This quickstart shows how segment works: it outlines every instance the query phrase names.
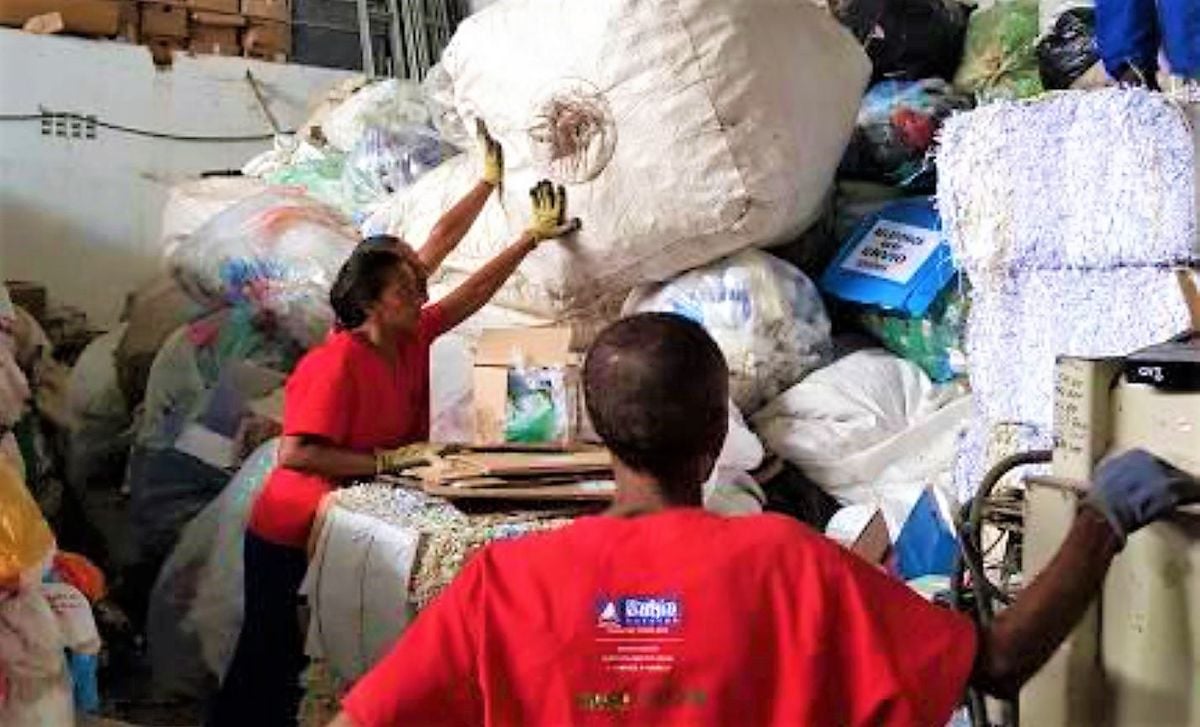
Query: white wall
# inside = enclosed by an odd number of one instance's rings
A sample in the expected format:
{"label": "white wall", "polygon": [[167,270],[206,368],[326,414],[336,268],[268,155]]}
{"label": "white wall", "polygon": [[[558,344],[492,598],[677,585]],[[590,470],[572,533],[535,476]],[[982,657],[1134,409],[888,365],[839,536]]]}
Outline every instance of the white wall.
{"label": "white wall", "polygon": [[[43,137],[39,122],[0,122],[0,278],[40,281],[48,286],[52,300],[85,309],[94,325],[109,327],[116,321],[126,294],[154,274],[159,265],[158,232],[165,191],[172,183],[207,170],[239,168],[253,155],[270,147],[270,142],[206,143],[153,140],[98,128],[95,141]],[[272,113],[284,128],[294,128],[305,120],[310,100],[317,101],[325,89],[348,74],[339,71],[231,58],[177,56],[171,70],[156,70],[145,47],[65,37],[36,36],[15,30],[0,29],[0,114],[36,114],[40,108],[94,115],[103,121],[179,134],[243,136],[271,131],[244,77],[248,67],[259,80]]]}

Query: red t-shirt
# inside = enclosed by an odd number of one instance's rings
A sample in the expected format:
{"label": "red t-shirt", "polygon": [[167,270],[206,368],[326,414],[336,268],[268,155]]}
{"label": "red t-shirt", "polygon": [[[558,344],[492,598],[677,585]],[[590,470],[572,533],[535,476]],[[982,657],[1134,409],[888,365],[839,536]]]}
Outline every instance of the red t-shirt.
{"label": "red t-shirt", "polygon": [[[338,330],[304,356],[286,384],[283,431],[284,435],[310,435],[325,438],[333,444],[365,453],[427,440],[429,431],[429,348],[434,339],[443,332],[443,317],[436,303],[423,309],[416,332],[400,342],[394,367],[367,342],[352,332]],[[321,500],[334,486],[325,478],[278,466],[270,475],[254,505],[248,528],[260,537],[282,545],[304,547]]]}
{"label": "red t-shirt", "polygon": [[391,725],[578,725],[582,724],[795,725],[944,725],[961,697],[974,660],[977,636],[969,618],[927,603],[902,584],[795,521],[774,515],[726,518],[695,509],[676,509],[638,518],[588,517],[558,531],[488,545],[472,558],[458,578],[417,619],[394,648],[347,696],[342,707],[360,727]]}

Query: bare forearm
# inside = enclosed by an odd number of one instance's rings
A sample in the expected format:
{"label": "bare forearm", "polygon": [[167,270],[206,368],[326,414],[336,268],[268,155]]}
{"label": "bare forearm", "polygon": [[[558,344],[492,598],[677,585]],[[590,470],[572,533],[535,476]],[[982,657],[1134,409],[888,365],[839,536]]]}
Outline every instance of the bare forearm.
{"label": "bare forearm", "polygon": [[431,231],[428,240],[418,253],[419,258],[429,273],[435,271],[466,234],[483,208],[493,189],[492,185],[481,180],[453,207],[442,216]]}
{"label": "bare forearm", "polygon": [[374,455],[360,452],[319,442],[306,441],[299,437],[287,436],[281,442],[279,452],[279,464],[283,467],[332,479],[336,479],[371,476],[376,473],[376,463]]}
{"label": "bare forearm", "polygon": [[971,682],[992,695],[1014,697],[1025,682],[1041,668],[1078,623],[1099,591],[1112,560],[1118,550],[1118,539],[1105,518],[1089,508],[1081,508],[1061,548],[1039,576],[1021,593],[1011,607],[1001,612],[990,626],[981,630],[979,652]]}
{"label": "bare forearm", "polygon": [[525,233],[503,251],[475,272],[457,288],[439,303],[445,317],[447,330],[454,327],[471,316],[487,303],[503,285],[529,253],[536,248],[536,243],[529,234]]}

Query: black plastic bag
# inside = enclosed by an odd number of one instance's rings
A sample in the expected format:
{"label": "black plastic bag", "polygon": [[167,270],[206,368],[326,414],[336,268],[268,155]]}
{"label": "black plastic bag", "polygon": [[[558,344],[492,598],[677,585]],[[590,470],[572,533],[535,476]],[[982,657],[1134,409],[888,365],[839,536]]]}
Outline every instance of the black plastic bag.
{"label": "black plastic bag", "polygon": [[1069,9],[1058,17],[1052,30],[1038,44],[1036,49],[1040,74],[1045,89],[1067,89],[1099,61],[1095,30],[1095,14],[1093,9],[1087,8]]}
{"label": "black plastic bag", "polygon": [[851,140],[841,162],[839,173],[842,178],[878,182],[902,188],[911,193],[932,192],[936,182],[935,165],[931,154],[937,133],[943,120],[954,112],[971,108],[971,98],[958,93],[945,81],[938,77],[916,81],[886,80],[872,86],[864,97]]}
{"label": "black plastic bag", "polygon": [[835,15],[863,44],[873,64],[875,81],[887,78],[915,80],[933,77],[951,79],[961,59],[969,9],[956,0],[832,0],[831,6]]}

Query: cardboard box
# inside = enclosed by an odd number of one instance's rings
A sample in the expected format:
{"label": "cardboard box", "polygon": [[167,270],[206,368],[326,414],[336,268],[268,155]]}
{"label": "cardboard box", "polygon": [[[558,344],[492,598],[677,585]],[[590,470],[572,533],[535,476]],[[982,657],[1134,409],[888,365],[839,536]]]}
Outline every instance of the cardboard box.
{"label": "cardboard box", "polygon": [[186,4],[192,11],[211,12],[233,15],[239,15],[241,10],[240,5],[240,0],[186,0]]}
{"label": "cardboard box", "polygon": [[278,61],[285,61],[290,54],[291,48],[291,28],[290,24],[251,19],[242,37],[242,47],[246,56],[265,60]]}
{"label": "cardboard box", "polygon": [[892,553],[892,545],[890,535],[881,512],[876,511],[851,547],[851,551],[868,562],[877,565],[883,565]]}
{"label": "cardboard box", "polygon": [[132,0],[119,0],[119,10],[118,28],[116,37],[130,44],[139,44],[141,39],[140,28],[140,15],[138,4]]}
{"label": "cardboard box", "polygon": [[65,23],[60,12],[55,11],[47,14],[36,16],[25,23],[22,29],[27,33],[38,34],[56,34],[65,30]]}
{"label": "cardboard box", "polygon": [[241,0],[240,10],[242,15],[251,18],[287,23],[292,21],[292,8],[290,0]]}
{"label": "cardboard box", "polygon": [[203,11],[194,11],[191,15],[192,29],[191,34],[194,38],[198,31],[196,26],[202,26],[222,28],[233,28],[238,29],[246,27],[248,23],[247,19],[241,15]]}
{"label": "cardboard box", "polygon": [[178,51],[185,51],[187,47],[187,39],[179,38],[146,38],[145,43],[149,50],[156,66],[170,66],[173,62],[173,54]]}
{"label": "cardboard box", "polygon": [[187,8],[182,5],[148,2],[140,5],[141,19],[140,30],[142,37],[163,39],[167,38],[186,39],[189,33],[188,14]]}
{"label": "cardboard box", "polygon": [[112,37],[117,33],[119,26],[120,5],[114,0],[0,0],[0,25],[20,28],[31,19],[38,16],[56,12],[60,14],[66,32],[86,35]]}
{"label": "cardboard box", "polygon": [[[241,55],[240,32],[239,26],[218,25],[192,22],[188,47],[192,53],[231,56]],[[230,16],[241,20],[240,16]]]}
{"label": "cardboard box", "polygon": [[473,374],[474,388],[474,442],[487,445],[511,442],[568,444],[577,441],[583,428],[580,370],[581,357],[571,351],[571,329],[566,327],[486,330],[479,340]]}

